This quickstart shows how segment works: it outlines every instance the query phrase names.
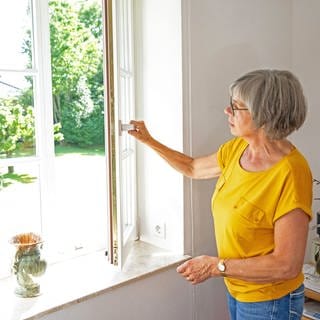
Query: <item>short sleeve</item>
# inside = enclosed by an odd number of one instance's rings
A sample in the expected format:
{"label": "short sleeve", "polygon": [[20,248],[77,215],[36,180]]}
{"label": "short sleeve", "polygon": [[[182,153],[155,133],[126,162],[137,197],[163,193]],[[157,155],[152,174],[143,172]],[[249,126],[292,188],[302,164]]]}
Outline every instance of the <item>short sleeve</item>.
{"label": "short sleeve", "polygon": [[312,175],[310,169],[308,165],[304,159],[299,159],[299,162],[289,163],[290,171],[289,169],[284,180],[283,186],[282,190],[274,217],[273,222],[293,210],[299,208],[312,218],[312,200],[313,196],[312,187]]}
{"label": "short sleeve", "polygon": [[237,137],[233,139],[228,141],[220,146],[217,153],[218,164],[222,170],[226,168],[225,167],[229,165],[229,164],[235,156],[238,157],[239,155],[239,149],[240,151],[245,148],[247,144],[243,139]]}

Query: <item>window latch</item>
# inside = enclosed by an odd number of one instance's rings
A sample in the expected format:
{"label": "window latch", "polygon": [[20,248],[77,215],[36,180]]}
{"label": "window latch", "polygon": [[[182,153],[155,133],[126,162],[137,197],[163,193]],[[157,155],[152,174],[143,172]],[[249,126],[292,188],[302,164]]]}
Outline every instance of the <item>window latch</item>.
{"label": "window latch", "polygon": [[119,120],[119,134],[121,137],[122,133],[122,132],[132,130],[136,129],[135,128],[134,124],[126,124],[121,122],[121,120]]}

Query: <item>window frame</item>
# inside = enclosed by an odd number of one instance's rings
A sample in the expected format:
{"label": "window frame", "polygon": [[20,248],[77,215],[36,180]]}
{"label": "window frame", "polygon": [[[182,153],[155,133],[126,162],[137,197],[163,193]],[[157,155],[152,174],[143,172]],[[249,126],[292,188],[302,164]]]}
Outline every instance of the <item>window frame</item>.
{"label": "window frame", "polygon": [[[110,236],[109,245],[109,258],[111,263],[122,268],[129,253],[134,240],[138,239],[137,230],[136,176],[136,151],[135,142],[126,133],[122,132],[122,121],[128,121],[134,118],[135,109],[134,82],[135,77],[134,73],[133,0],[104,0],[105,59],[107,96],[106,103],[107,123],[108,155],[109,165],[108,169],[109,175],[109,232]],[[129,94],[124,97],[121,93],[127,89],[121,80],[122,78],[129,79]],[[130,169],[130,176],[127,182],[125,171],[125,161],[129,161]],[[124,192],[123,185],[130,188],[131,201]],[[129,18],[125,24],[124,11]],[[127,156],[123,156],[128,150],[129,145],[129,151]],[[131,202],[127,207],[125,202]],[[124,221],[129,221],[127,226]],[[129,207],[130,212],[127,211]]]}
{"label": "window frame", "polygon": [[[53,184],[48,182],[54,179],[53,174],[54,158],[51,156],[54,155],[54,144],[52,114],[52,97],[50,93],[52,92],[51,81],[46,80],[51,78],[51,65],[49,29],[48,2],[39,0],[29,0],[28,3],[30,5],[31,19],[32,64],[31,68],[20,69],[18,68],[9,68],[5,69],[0,67],[0,72],[8,73],[13,75],[32,76],[33,80],[33,104],[35,132],[35,154],[31,156],[0,159],[0,166],[15,166],[21,164],[30,164],[38,167],[39,177],[39,200],[38,205],[40,214],[39,219],[40,233],[46,235],[46,228],[43,222],[44,215],[53,214],[52,210],[53,206]],[[7,274],[1,275],[0,276],[7,276]]]}
{"label": "window frame", "polygon": [[[41,177],[40,182],[40,190],[41,198],[47,200],[41,200],[41,211],[49,211],[52,206],[52,189],[46,182],[53,179],[52,175],[53,161],[51,156],[54,152],[53,128],[52,117],[52,98],[51,94],[52,90],[51,81],[47,81],[48,77],[51,79],[51,67],[50,62],[51,58],[50,54],[48,5],[47,1],[35,0],[29,0],[32,11],[31,17],[32,21],[32,40],[33,44],[32,49],[32,68],[28,69],[0,69],[0,72],[6,72],[14,74],[21,74],[25,76],[32,76],[34,80],[34,102],[35,142],[36,152],[35,156],[13,158],[0,160],[1,165],[5,166],[26,163],[33,163],[39,165],[39,173]],[[46,106],[46,108],[42,108],[39,106]]]}
{"label": "window frame", "polygon": [[[104,39],[104,70],[105,92],[105,148],[107,157],[106,166],[108,177],[106,176],[109,206],[108,210],[109,230],[109,263],[122,267],[129,252],[133,241],[137,239],[136,169],[136,152],[134,139],[125,133],[121,133],[121,121],[128,121],[134,117],[135,100],[134,91],[133,9],[133,0],[100,0],[103,9]],[[39,166],[40,221],[41,233],[46,241],[50,228],[45,222],[46,217],[54,215],[55,175],[55,153],[53,120],[52,81],[51,65],[49,15],[49,2],[41,0],[29,0],[32,14],[32,37],[33,43],[32,68],[25,70],[0,70],[1,71],[17,72],[34,77],[34,83],[35,143],[36,153],[34,157],[15,158],[0,160],[1,165],[13,164],[28,162],[34,163]],[[123,154],[129,144],[129,170],[132,170],[129,181],[125,181]],[[130,213],[128,217],[125,212],[126,204],[123,200],[126,193],[122,190],[125,183],[128,187],[131,195],[130,201]],[[121,77],[129,80],[129,89],[125,88],[127,97],[121,97],[122,86]],[[121,112],[129,102],[131,110],[124,116]],[[121,53],[126,56],[125,63],[121,63]],[[120,2],[128,6],[120,8]],[[128,18],[128,23],[123,22]]]}

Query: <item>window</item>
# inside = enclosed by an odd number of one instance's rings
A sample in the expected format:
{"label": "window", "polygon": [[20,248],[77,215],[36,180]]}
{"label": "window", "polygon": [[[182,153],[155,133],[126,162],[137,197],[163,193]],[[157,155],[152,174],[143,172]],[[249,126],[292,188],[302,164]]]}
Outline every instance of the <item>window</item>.
{"label": "window", "polygon": [[108,251],[111,263],[122,265],[134,239],[138,239],[181,254],[184,250],[184,206],[189,207],[188,197],[184,199],[184,179],[152,151],[138,144],[120,128],[132,118],[144,119],[152,133],[161,141],[175,149],[182,150],[183,142],[181,26],[181,2],[174,1],[92,0],[13,0],[0,3],[0,39],[6,44],[0,53],[0,204],[2,231],[0,235],[0,278],[10,273],[11,248],[7,241],[15,233],[33,230],[43,234],[49,260],[56,261],[95,250]]}
{"label": "window", "polygon": [[[36,33],[32,14],[34,10],[33,4],[30,0],[2,2],[0,6],[0,38],[5,45],[0,55],[0,92],[1,118],[0,157],[1,183],[0,199],[2,216],[2,231],[0,236],[2,261],[8,262],[1,264],[0,276],[8,273],[10,250],[8,240],[12,235],[25,229],[40,232],[42,223],[41,218],[41,211],[46,210],[50,200],[42,203],[41,195],[49,194],[45,189],[50,186],[40,182],[49,179],[50,170],[45,168],[44,164],[46,161],[48,169],[52,164],[52,160],[45,161],[46,155],[53,153],[53,139],[45,139],[50,136],[52,131],[52,121],[47,121],[50,116],[50,109],[40,107],[46,104],[48,98],[44,93],[50,91],[50,81],[43,81],[44,69],[46,65],[39,67],[38,57],[46,53],[47,47],[41,43],[40,32]],[[41,132],[43,127],[47,128],[43,134]]]}
{"label": "window", "polygon": [[[135,117],[134,74],[133,25],[133,0],[119,0],[117,1],[106,1],[106,11],[105,21],[109,21],[106,28],[107,49],[105,51],[111,55],[106,60],[106,64],[109,68],[107,73],[109,86],[108,90],[109,94],[108,108],[109,112],[109,139],[110,137],[109,145],[114,152],[109,153],[110,172],[110,185],[112,190],[111,205],[111,229],[112,238],[110,242],[110,257],[112,262],[116,264],[122,265],[129,251],[131,242],[136,238],[136,212],[137,208],[136,203],[136,183],[135,170],[136,166],[135,161],[136,155],[134,142],[131,137],[126,134],[122,134],[122,125]],[[122,249],[120,254],[117,252],[119,247]]]}
{"label": "window", "polygon": [[[7,242],[15,233],[31,231],[41,233],[45,240],[49,260],[55,261],[79,254],[109,248],[113,263],[122,265],[125,255],[117,252],[119,246],[126,247],[136,236],[135,147],[131,137],[121,133],[121,124],[134,117],[134,89],[132,19],[132,0],[110,1],[50,0],[14,0],[0,3],[0,38],[6,45],[0,52],[0,201],[2,231],[0,235],[0,278],[9,274],[11,247]],[[104,28],[106,40],[104,61],[102,34]],[[106,12],[105,18],[108,25],[103,28],[102,12]],[[107,65],[104,82],[103,65]],[[106,87],[112,91],[102,89]]]}

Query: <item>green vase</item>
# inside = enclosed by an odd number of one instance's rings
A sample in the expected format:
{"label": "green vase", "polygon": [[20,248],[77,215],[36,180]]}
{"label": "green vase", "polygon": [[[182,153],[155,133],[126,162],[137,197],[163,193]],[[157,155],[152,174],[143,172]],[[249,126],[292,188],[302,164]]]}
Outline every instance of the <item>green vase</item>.
{"label": "green vase", "polygon": [[40,295],[40,288],[39,277],[43,275],[46,271],[47,263],[41,256],[42,252],[43,241],[39,235],[32,233],[24,233],[14,236],[10,241],[15,247],[15,254],[12,269],[16,279],[17,285],[15,289],[16,294],[21,297],[34,297]]}

